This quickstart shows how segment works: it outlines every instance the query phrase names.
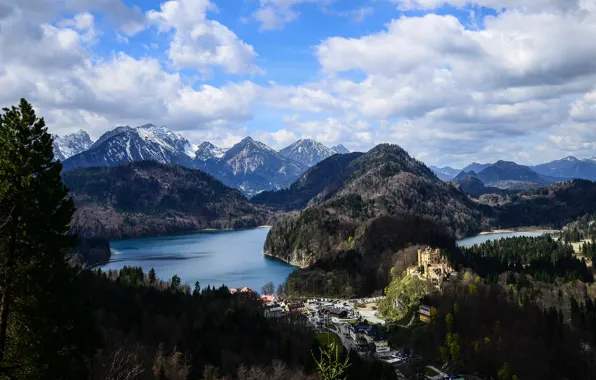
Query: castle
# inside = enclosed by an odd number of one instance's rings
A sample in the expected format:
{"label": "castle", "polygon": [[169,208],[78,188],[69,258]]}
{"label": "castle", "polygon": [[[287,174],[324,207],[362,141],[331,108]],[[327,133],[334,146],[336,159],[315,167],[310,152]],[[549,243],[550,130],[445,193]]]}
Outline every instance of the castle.
{"label": "castle", "polygon": [[422,278],[429,280],[435,287],[439,288],[443,280],[453,272],[453,269],[449,263],[441,254],[440,249],[431,249],[429,246],[424,249],[418,249],[418,266],[408,268],[406,272],[410,275],[416,275]]}

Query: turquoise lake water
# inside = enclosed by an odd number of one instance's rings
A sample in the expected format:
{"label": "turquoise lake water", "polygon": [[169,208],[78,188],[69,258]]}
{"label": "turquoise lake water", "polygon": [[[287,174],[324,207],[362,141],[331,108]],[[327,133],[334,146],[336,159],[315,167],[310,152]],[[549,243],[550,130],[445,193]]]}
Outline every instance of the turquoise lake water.
{"label": "turquoise lake water", "polygon": [[[295,268],[283,262],[264,256],[263,247],[269,227],[234,231],[207,231],[190,234],[111,241],[112,255],[110,263],[101,267],[103,270],[120,269],[124,266],[141,266],[146,273],[153,267],[158,277],[167,281],[176,273],[183,282],[193,285],[198,280],[202,287],[226,285],[230,287],[242,287],[247,286],[259,292],[265,283],[271,281],[276,285],[282,283]],[[513,233],[496,233],[481,235],[459,240],[458,245],[469,246],[489,240],[518,236],[540,236],[545,232],[517,232]]]}
{"label": "turquoise lake water", "polygon": [[190,234],[111,241],[112,255],[110,263],[101,267],[102,270],[120,269],[124,266],[141,266],[145,273],[154,267],[157,277],[168,281],[176,273],[183,282],[193,285],[198,280],[203,288],[209,285],[218,287],[223,284],[229,287],[242,287],[247,286],[259,292],[264,284],[272,280],[275,285],[282,283],[295,268],[280,261],[263,256],[263,247],[269,227],[234,231],[208,231]]}

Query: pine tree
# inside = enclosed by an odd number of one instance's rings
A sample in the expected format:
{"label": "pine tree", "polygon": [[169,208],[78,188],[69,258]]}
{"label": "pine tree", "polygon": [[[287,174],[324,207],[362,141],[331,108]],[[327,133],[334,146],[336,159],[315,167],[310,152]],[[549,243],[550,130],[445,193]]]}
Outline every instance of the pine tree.
{"label": "pine tree", "polygon": [[149,283],[152,284],[154,284],[156,280],[156,274],[154,268],[151,268],[148,274]]}
{"label": "pine tree", "polygon": [[0,240],[2,244],[0,248],[0,364],[2,373],[17,378],[56,379],[80,379],[86,376],[88,359],[93,353],[98,341],[98,334],[84,303],[80,300],[74,271],[66,265],[65,255],[77,241],[69,234],[69,227],[74,211],[74,205],[61,179],[61,163],[54,161],[52,139],[46,128],[43,118],[37,118],[31,105],[22,99],[18,107],[6,108],[0,118]]}

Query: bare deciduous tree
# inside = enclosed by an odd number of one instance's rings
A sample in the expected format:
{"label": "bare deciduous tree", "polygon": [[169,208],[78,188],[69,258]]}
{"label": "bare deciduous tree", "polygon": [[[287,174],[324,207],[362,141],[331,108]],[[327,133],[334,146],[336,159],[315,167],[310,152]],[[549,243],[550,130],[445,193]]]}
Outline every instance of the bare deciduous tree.
{"label": "bare deciduous tree", "polygon": [[139,359],[136,353],[125,352],[124,349],[120,348],[112,355],[107,365],[108,366],[104,380],[134,380],[139,378],[139,376],[145,371],[142,367],[142,363]]}

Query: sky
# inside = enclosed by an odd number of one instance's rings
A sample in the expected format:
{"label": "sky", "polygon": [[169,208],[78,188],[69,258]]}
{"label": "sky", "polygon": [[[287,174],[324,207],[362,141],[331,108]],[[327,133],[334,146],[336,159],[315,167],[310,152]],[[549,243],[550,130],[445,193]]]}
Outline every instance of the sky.
{"label": "sky", "polygon": [[492,162],[503,159],[531,165],[573,155],[579,158],[596,157],[596,0],[86,0],[0,0],[0,107],[11,106],[24,97],[33,104],[39,116],[44,116],[50,132],[61,136],[84,128],[94,139],[119,125],[163,124],[197,144],[206,140],[220,146],[230,146],[249,135],[279,150],[300,138],[312,138],[329,146],[341,143],[352,151],[365,151],[380,143],[395,143],[429,165],[462,167],[471,162]]}

